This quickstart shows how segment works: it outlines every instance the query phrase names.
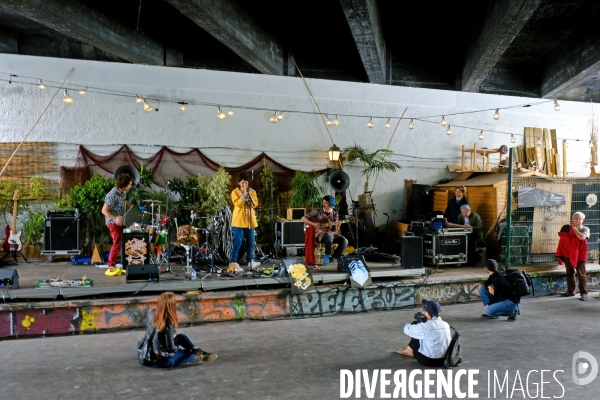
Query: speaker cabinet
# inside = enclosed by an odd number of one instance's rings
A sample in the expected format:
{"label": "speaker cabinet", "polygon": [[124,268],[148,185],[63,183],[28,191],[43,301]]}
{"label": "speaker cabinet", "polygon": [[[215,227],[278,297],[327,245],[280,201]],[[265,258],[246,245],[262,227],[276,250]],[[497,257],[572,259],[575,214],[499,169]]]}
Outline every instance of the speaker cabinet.
{"label": "speaker cabinet", "polygon": [[72,254],[77,255],[81,253],[79,236],[80,226],[80,220],[73,216],[56,216],[48,213],[45,223],[44,247],[41,255],[66,254]]}
{"label": "speaker cabinet", "polygon": [[0,287],[5,287],[12,286],[12,289],[19,289],[19,277],[17,271],[14,269],[0,269]]}
{"label": "speaker cabinet", "polygon": [[280,247],[284,247],[293,246],[300,247],[304,248],[304,221],[277,221],[275,229],[276,239],[276,244]]}
{"label": "speaker cabinet", "polygon": [[138,231],[130,231],[124,230],[121,240],[121,261],[123,266],[127,269],[133,265],[142,265],[150,263],[150,249],[149,236],[148,232],[140,230]]}
{"label": "speaker cabinet", "polygon": [[144,265],[128,265],[126,271],[126,283],[135,282],[159,282],[160,276],[159,272],[159,268],[157,264],[148,264]]}
{"label": "speaker cabinet", "polygon": [[402,236],[402,243],[401,264],[402,268],[423,268],[423,238],[418,236]]}

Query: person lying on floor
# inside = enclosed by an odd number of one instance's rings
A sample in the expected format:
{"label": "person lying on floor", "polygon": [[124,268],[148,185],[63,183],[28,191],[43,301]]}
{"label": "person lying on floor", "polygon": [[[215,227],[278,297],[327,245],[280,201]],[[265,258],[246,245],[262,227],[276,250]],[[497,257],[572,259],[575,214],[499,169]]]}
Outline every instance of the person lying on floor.
{"label": "person lying on floor", "polygon": [[424,307],[422,313],[417,313],[414,317],[421,321],[415,321],[411,324],[407,323],[404,327],[404,333],[412,338],[407,347],[395,351],[399,354],[414,357],[421,365],[432,367],[442,367],[444,363],[446,353],[451,341],[451,333],[450,326],[440,318],[441,309],[440,305],[436,301],[423,299],[422,303]]}
{"label": "person lying on floor", "polygon": [[480,316],[485,319],[498,319],[499,316],[508,316],[508,321],[512,322],[516,321],[520,299],[507,277],[498,270],[498,265],[495,260],[489,259],[485,263],[485,271],[488,273],[489,277],[479,289],[480,297],[484,305],[484,313]]}
{"label": "person lying on floor", "polygon": [[138,342],[138,360],[142,365],[160,368],[165,368],[172,367],[195,360],[208,362],[213,361],[217,358],[217,354],[208,353],[196,347],[186,335],[182,334],[177,334],[175,330],[178,326],[175,296],[173,292],[166,292],[161,294],[158,300],[156,310],[149,314],[147,318],[147,326],[146,333],[143,339]]}

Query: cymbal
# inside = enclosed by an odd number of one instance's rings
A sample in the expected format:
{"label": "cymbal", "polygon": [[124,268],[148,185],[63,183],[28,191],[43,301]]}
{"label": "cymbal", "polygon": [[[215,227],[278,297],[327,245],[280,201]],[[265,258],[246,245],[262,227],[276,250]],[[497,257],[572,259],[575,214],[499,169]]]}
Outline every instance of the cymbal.
{"label": "cymbal", "polygon": [[183,207],[180,209],[188,211],[200,212],[203,212],[203,209],[196,207]]}
{"label": "cymbal", "polygon": [[144,202],[156,204],[163,204],[163,202],[161,201],[156,200],[152,199],[146,199],[142,201]]}

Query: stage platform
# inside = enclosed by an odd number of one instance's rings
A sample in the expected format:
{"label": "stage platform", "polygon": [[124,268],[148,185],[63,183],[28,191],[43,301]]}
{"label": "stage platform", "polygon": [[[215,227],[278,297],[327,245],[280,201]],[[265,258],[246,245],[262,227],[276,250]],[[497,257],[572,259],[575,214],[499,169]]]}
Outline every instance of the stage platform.
{"label": "stage platform", "polygon": [[[367,262],[373,278],[373,285],[363,288],[352,288],[347,279],[347,274],[338,273],[333,265],[312,271],[316,290],[293,294],[288,278],[272,277],[228,277],[213,275],[203,280],[187,280],[172,273],[161,274],[160,283],[125,283],[125,276],[113,277],[104,274],[105,270],[92,265],[76,266],[66,262],[50,262],[43,260],[34,260],[28,264],[21,263],[17,266],[6,266],[1,269],[16,268],[20,278],[20,289],[0,289],[3,300],[0,304],[0,338],[15,338],[58,334],[89,333],[144,328],[147,314],[154,309],[158,293],[171,290],[177,294],[179,324],[183,326],[214,322],[300,318],[307,318],[418,307],[423,298],[436,300],[443,304],[479,301],[479,288],[488,276],[482,267],[448,267],[437,269],[403,269],[394,264]],[[533,278],[535,296],[554,295],[566,290],[565,267],[556,265],[512,266],[528,272]],[[93,287],[34,289],[39,279],[48,278],[80,279],[84,276],[93,279]],[[589,288],[593,293],[600,281],[600,265],[589,263],[587,267]],[[180,270],[183,265],[173,264],[173,270]]]}

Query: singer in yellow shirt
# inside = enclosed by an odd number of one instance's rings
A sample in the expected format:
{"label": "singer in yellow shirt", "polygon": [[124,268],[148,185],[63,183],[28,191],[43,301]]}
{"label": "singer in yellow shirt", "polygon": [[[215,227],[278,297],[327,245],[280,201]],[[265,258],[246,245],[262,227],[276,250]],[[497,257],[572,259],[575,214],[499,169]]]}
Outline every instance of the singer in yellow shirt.
{"label": "singer in yellow shirt", "polygon": [[257,192],[248,186],[248,177],[246,173],[241,173],[238,178],[238,182],[239,188],[234,189],[231,194],[231,197],[234,208],[232,215],[232,223],[234,243],[230,255],[230,262],[228,271],[231,275],[242,270],[237,262],[240,249],[244,238],[246,239],[246,261],[251,270],[261,265],[260,262],[254,261],[255,239],[255,229],[258,225],[254,209],[258,206],[258,201]]}

